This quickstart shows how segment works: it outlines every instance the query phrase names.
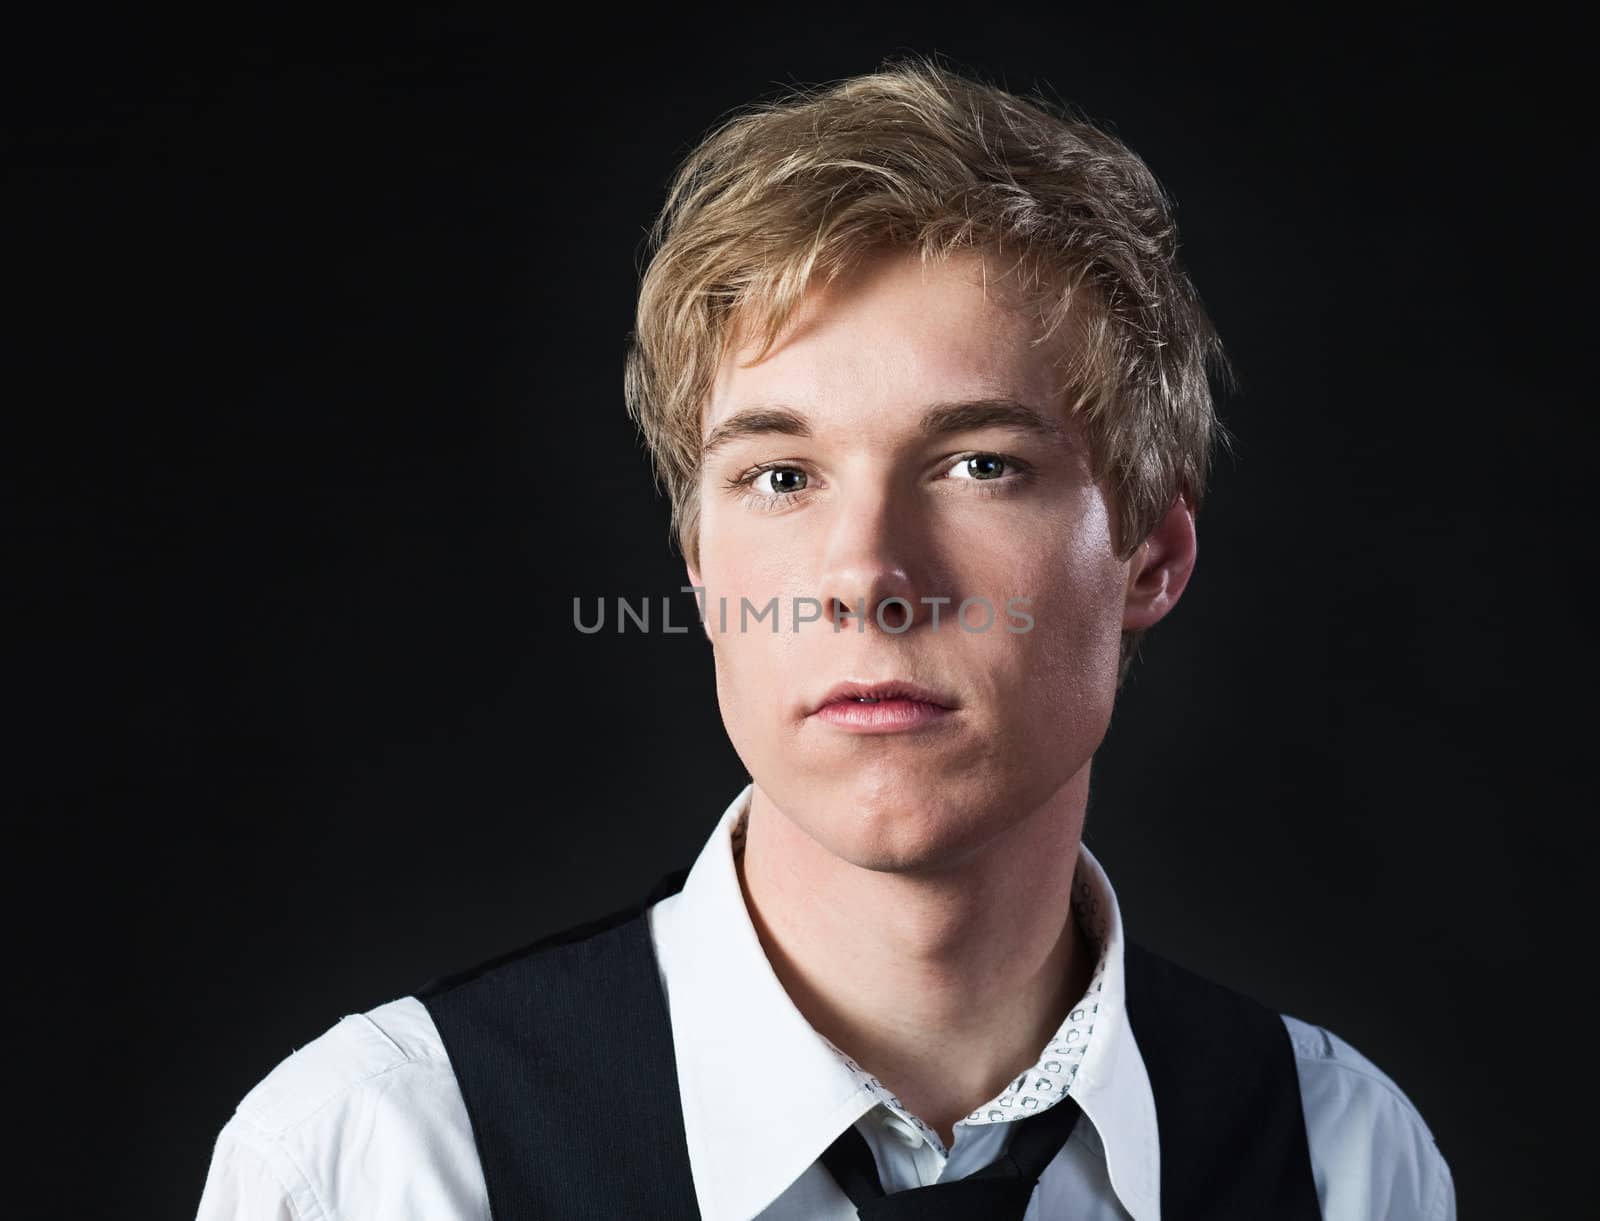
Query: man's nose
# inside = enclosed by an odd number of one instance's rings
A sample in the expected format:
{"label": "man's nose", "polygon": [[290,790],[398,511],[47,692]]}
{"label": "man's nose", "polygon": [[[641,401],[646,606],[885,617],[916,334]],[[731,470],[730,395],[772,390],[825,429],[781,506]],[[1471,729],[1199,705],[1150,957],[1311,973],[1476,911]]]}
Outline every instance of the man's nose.
{"label": "man's nose", "polygon": [[847,631],[881,630],[896,634],[908,630],[923,617],[919,598],[924,567],[923,542],[914,509],[887,487],[859,491],[834,503],[835,516],[826,533],[818,599],[822,602],[822,620]]}

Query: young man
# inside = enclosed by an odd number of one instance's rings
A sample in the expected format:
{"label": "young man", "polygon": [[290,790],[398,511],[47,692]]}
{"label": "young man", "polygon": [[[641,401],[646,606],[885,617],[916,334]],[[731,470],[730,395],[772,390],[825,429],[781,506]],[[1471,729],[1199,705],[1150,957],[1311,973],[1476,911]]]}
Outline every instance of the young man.
{"label": "young man", "polygon": [[1108,876],[1081,841],[1092,762],[1141,633],[1172,611],[1194,569],[1195,527],[1215,432],[1207,365],[1225,369],[1216,337],[1179,263],[1168,203],[1144,164],[1116,140],[1072,116],[913,60],[732,119],[688,157],[658,224],[627,366],[627,395],[668,487],[689,580],[700,593],[725,727],[753,779],[727,806],[693,868],[664,877],[646,902],[342,1022],[279,1065],[241,1104],[218,1138],[201,1218],[703,1217],[716,1221],[905,1218],[1453,1218],[1452,1178],[1423,1120],[1395,1084],[1339,1037],[1194,976],[1127,941]]}

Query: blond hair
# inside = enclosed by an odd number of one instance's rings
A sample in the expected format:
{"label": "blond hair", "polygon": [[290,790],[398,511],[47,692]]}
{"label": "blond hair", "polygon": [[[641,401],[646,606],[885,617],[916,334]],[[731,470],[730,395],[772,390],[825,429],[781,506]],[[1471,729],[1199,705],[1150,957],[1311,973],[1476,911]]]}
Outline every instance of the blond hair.
{"label": "blond hair", "polygon": [[[817,274],[828,283],[871,251],[899,247],[942,261],[957,250],[1010,255],[1020,301],[1036,311],[1040,344],[1071,318],[1074,341],[1065,352],[1062,388],[1067,414],[1079,420],[1096,481],[1108,479],[1119,558],[1130,558],[1180,495],[1199,511],[1216,442],[1228,440],[1214,413],[1208,370],[1233,383],[1219,339],[1179,259],[1172,203],[1145,163],[1127,146],[1064,105],[1036,95],[1020,97],[919,56],[886,59],[878,71],[819,87],[794,87],[782,98],[745,107],[708,133],[679,166],[647,241],[650,249],[625,360],[625,397],[671,502],[673,532],[684,555],[697,566],[702,410],[723,355],[745,334],[759,337],[764,358]],[[1136,655],[1140,632],[1123,633],[1118,687]]]}

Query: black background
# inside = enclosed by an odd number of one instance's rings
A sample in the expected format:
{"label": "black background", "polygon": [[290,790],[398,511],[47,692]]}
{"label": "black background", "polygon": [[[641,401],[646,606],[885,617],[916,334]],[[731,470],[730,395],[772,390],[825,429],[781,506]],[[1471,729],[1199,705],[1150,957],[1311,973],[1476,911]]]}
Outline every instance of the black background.
{"label": "black background", "polygon": [[1152,633],[1097,761],[1087,841],[1109,868],[1133,938],[1347,1038],[1393,1077],[1423,1112],[1455,1174],[1464,1216],[1563,1216],[1575,1209],[1585,1040],[1565,1001],[1587,928],[1588,829],[1578,593],[1590,559],[1580,518],[1580,277],[1573,243],[1592,210],[1568,166],[1588,155],[1569,115],[1568,31],[1516,18],[1296,16],[1291,23],[1070,12],[879,16],[778,8],[711,14],[594,12],[580,24],[451,9],[310,21],[61,11],[7,39],[13,327],[8,429],[46,427],[7,446],[24,557],[8,598],[22,613],[19,762],[32,774],[14,822],[17,1113],[34,1130],[35,1215],[192,1216],[216,1131],[252,1083],[339,1018],[409,992],[428,978],[624,904],[693,854],[746,775],[725,738],[702,636],[576,634],[571,599],[674,596],[681,623],[693,610],[620,384],[645,231],[677,161],[720,114],[783,86],[865,72],[896,50],[928,50],[1019,91],[1045,86],[1140,151],[1177,200],[1186,260],[1244,382],[1221,407],[1239,455],[1221,459],[1200,524],[1200,565],[1178,611]]}

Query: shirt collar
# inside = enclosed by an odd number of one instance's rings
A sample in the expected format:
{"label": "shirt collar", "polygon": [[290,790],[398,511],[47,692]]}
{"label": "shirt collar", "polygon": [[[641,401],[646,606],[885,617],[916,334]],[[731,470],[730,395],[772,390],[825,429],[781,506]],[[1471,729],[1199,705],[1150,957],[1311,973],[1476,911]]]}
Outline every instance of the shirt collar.
{"label": "shirt collar", "polygon": [[[727,807],[677,893],[650,908],[649,922],[671,1016],[688,1151],[701,1210],[708,1221],[747,1221],[767,1207],[809,1167],[844,1129],[883,1101],[873,1082],[806,1021],[773,972],[749,916],[735,866],[732,837],[754,788],[748,784]],[[1135,1221],[1154,1221],[1159,1215],[1159,1148],[1153,1093],[1125,1014],[1122,927],[1115,895],[1099,862],[1081,843],[1074,899],[1103,933],[1102,958],[1085,1001],[1099,1010],[1076,1018],[1078,1029],[1088,1017],[1093,1031],[1066,1088],[1099,1134],[1113,1191]],[[1047,1062],[1076,1019],[1071,1015],[1040,1058]],[[1018,1080],[1025,1090],[1034,1070]]]}

